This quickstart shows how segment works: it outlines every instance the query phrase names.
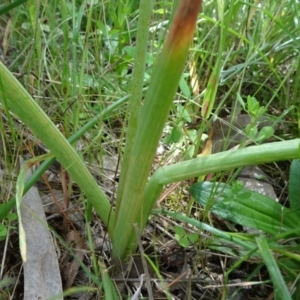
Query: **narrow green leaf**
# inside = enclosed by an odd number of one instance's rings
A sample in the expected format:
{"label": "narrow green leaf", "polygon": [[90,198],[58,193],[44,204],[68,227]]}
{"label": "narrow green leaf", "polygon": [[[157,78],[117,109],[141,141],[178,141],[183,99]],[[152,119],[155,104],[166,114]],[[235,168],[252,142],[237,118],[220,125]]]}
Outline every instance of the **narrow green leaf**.
{"label": "narrow green leaf", "polygon": [[199,157],[160,168],[155,172],[151,179],[151,184],[160,184],[165,185],[173,182],[187,179],[220,171],[231,170],[239,167],[263,163],[287,160],[297,158],[299,154],[299,147],[300,139],[291,140],[271,143],[269,143],[257,146],[252,146],[240,149],[227,151],[203,157]]}
{"label": "narrow green leaf", "polygon": [[[244,166],[290,159],[297,158],[299,154],[299,139],[295,139],[293,140],[271,143],[234,150],[219,153],[203,157],[199,157],[175,164],[159,168],[153,175],[147,184],[144,197],[144,202],[143,206],[144,212],[142,215],[149,215],[154,204],[162,191],[164,186],[171,183],[221,171],[230,170]],[[145,226],[146,220],[142,220],[141,223],[141,228]]]}
{"label": "narrow green leaf", "polygon": [[[130,96],[126,95],[106,108],[93,118],[90,120],[69,138],[68,140],[71,144],[78,140],[81,136],[96,124],[100,119],[104,120],[109,117],[110,114],[117,108],[124,104]],[[32,176],[26,181],[24,188],[24,194],[28,191],[32,185],[34,185],[37,181],[42,175],[55,161],[55,157],[48,159],[41,164],[34,172]],[[0,221],[3,220],[12,209],[15,206],[16,200],[13,196],[7,203],[0,204]]]}
{"label": "narrow green leaf", "polygon": [[99,265],[103,287],[105,294],[105,299],[118,300],[119,298],[114,284],[108,273],[108,270],[102,260],[100,260],[99,263]]}
{"label": "narrow green leaf", "polygon": [[177,220],[181,222],[190,224],[195,227],[202,230],[207,231],[230,244],[235,244],[240,246],[247,250],[253,251],[257,248],[256,247],[252,240],[247,237],[242,235],[243,234],[238,234],[227,232],[222,231],[202,222],[199,221],[193,218],[188,217],[180,213],[177,213],[160,209],[156,209],[152,212],[158,214],[166,215]]}
{"label": "narrow green leaf", "polygon": [[17,0],[11,3],[7,4],[5,4],[0,6],[0,15],[1,15],[8,12],[9,11],[14,8],[28,1],[26,0]]}
{"label": "narrow green leaf", "polygon": [[7,227],[5,225],[1,224],[0,224],[0,241],[2,241],[5,236],[6,238],[6,236],[8,233]]}
{"label": "narrow green leaf", "polygon": [[[180,78],[183,72],[188,50],[193,37],[198,14],[202,0],[182,0],[180,4],[163,48],[156,61],[147,93],[143,105],[140,110],[136,135],[134,138],[130,156],[125,173],[121,175],[122,187],[121,194],[118,193],[116,225],[113,240],[113,256],[123,258],[135,249],[136,241],[136,237],[134,231],[134,223],[140,224],[141,218],[143,223],[148,219],[149,215],[143,215],[143,198],[145,186],[148,178],[161,134],[172,104],[173,99],[177,89]],[[126,174],[126,184],[124,184],[124,177]]]}
{"label": "narrow green leaf", "polygon": [[199,237],[199,235],[195,233],[190,233],[192,234],[188,234],[188,236],[187,236],[189,240],[191,243],[196,243],[194,242],[198,241]]}
{"label": "narrow green leaf", "polygon": [[76,151],[39,106],[6,67],[0,61],[0,100],[7,111],[9,109],[20,118],[45,145],[69,173],[72,178],[86,195],[88,199],[92,204],[103,221],[108,227],[109,232],[112,233],[114,221],[114,211],[111,210],[111,206],[105,194],[99,187],[97,183],[86,167],[84,162],[80,157]]}
{"label": "narrow green leaf", "polygon": [[261,236],[256,238],[257,244],[261,255],[266,265],[274,285],[275,291],[275,300],[292,300],[289,291],[280,271],[266,239],[264,236]]}
{"label": "narrow green leaf", "polygon": [[26,174],[27,166],[26,164],[23,164],[20,169],[16,185],[16,205],[18,218],[19,236],[19,246],[21,255],[23,262],[27,262],[27,257],[26,236],[22,221],[21,206],[23,193],[25,178]]}
{"label": "narrow green leaf", "polygon": [[290,200],[291,209],[296,212],[299,217],[300,215],[300,163],[299,159],[297,159],[292,161],[290,169],[289,178],[289,184],[288,188],[289,192],[289,202]]}
{"label": "narrow green leaf", "polygon": [[209,205],[208,209],[215,214],[223,218],[239,224],[243,226],[254,228],[268,233],[275,234],[285,231],[295,229],[300,227],[300,221],[297,215],[273,200],[261,194],[243,188],[238,191],[234,191],[230,186],[222,183],[218,184],[210,182],[198,182],[193,185],[190,190],[192,195],[198,203],[204,206]]}
{"label": "narrow green leaf", "polygon": [[178,242],[180,245],[181,246],[185,248],[189,246],[189,244],[190,244],[188,239],[187,236],[183,236],[179,238],[178,241]]}

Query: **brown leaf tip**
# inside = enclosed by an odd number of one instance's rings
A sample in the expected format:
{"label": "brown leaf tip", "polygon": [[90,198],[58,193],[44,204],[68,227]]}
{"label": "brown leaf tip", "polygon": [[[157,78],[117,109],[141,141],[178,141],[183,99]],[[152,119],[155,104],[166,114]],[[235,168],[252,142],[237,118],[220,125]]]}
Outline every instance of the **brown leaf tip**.
{"label": "brown leaf tip", "polygon": [[192,40],[198,15],[203,0],[181,0],[174,19],[173,23],[171,27],[170,32],[168,39],[168,42],[171,47],[179,47],[187,44]]}

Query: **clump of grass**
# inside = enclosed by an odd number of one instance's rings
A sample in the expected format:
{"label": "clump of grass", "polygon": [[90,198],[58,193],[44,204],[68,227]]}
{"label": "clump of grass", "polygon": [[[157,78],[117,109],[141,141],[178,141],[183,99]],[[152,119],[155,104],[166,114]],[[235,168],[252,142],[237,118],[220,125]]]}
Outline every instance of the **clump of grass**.
{"label": "clump of grass", "polygon": [[[130,244],[136,237],[132,225],[125,236],[124,224],[128,223],[128,214],[140,199],[145,200],[129,223],[137,222],[143,228],[155,202],[166,184],[215,171],[219,177],[223,174],[217,173],[251,163],[266,162],[297,157],[297,142],[277,144],[281,151],[277,156],[268,145],[262,146],[255,157],[253,150],[238,151],[239,158],[218,154],[213,159],[188,161],[158,170],[147,184],[148,171],[136,177],[135,163],[138,155],[147,156],[149,145],[143,143],[143,137],[152,135],[153,128],[146,126],[138,141],[135,135],[145,123],[145,117],[156,118],[161,109],[147,117],[148,111],[139,108],[142,101],[147,108],[149,100],[142,89],[151,89],[149,78],[157,75],[151,70],[158,66],[154,59],[161,49],[169,28],[168,18],[172,18],[172,4],[168,1],[155,3],[150,24],[138,23],[137,3],[133,1],[96,2],[92,4],[49,1],[38,7],[30,1],[13,11],[14,18],[9,14],[4,15],[0,22],[4,33],[7,28],[4,63],[17,77],[50,119],[59,129],[63,136],[69,139],[76,150],[80,150],[80,157],[73,151],[73,161],[85,159],[90,163],[101,162],[104,152],[117,157],[123,162],[116,206],[116,211],[111,210],[107,195],[99,190],[96,184],[84,170],[84,163],[78,163],[77,170],[90,178],[91,189],[97,190],[96,194],[86,194],[107,227],[116,245],[114,255],[119,257],[133,251]],[[263,6],[257,2],[252,5],[234,1],[224,4],[218,0],[204,3],[203,12],[199,17],[193,42],[184,73],[180,79],[175,102],[169,105],[171,112],[165,128],[164,140],[169,146],[179,149],[179,160],[189,160],[197,157],[203,146],[203,134],[209,131],[215,118],[227,115],[237,116],[241,113],[256,113],[255,109],[250,109],[247,99],[257,99],[262,116],[275,116],[274,123],[284,122],[294,129],[295,135],[285,132],[281,136],[272,135],[275,140],[289,139],[297,137],[299,78],[299,40],[297,36],[297,6],[291,1],[278,4],[268,3]],[[17,131],[5,101],[1,109],[8,118],[1,122],[2,133],[3,155],[3,166],[12,174],[17,173],[16,155],[35,148],[33,142],[24,150],[24,134],[19,128]],[[140,189],[138,198],[130,194],[140,178],[144,183],[136,185]],[[150,170],[157,142],[152,145],[150,164],[146,167]],[[257,240],[260,249],[267,249],[265,240]],[[78,142],[81,128],[90,128]],[[7,190],[6,201],[13,190],[12,184]],[[103,112],[107,107],[111,107],[109,118]],[[122,104],[131,96],[130,107]],[[78,185],[82,182],[81,178],[72,177]],[[152,1],[148,2],[148,15],[151,10]],[[146,26],[150,27],[150,43],[148,37]],[[5,99],[5,88],[1,86],[3,99]],[[139,121],[140,112],[144,113],[143,121]],[[124,243],[129,243],[128,249],[122,248]],[[135,61],[143,66],[140,70]],[[128,110],[131,116],[127,120]],[[256,120],[251,127],[256,127]],[[135,217],[143,211],[142,216]],[[140,13],[147,12],[145,8]],[[160,85],[156,82],[154,88]],[[38,179],[38,174],[32,182]]]}

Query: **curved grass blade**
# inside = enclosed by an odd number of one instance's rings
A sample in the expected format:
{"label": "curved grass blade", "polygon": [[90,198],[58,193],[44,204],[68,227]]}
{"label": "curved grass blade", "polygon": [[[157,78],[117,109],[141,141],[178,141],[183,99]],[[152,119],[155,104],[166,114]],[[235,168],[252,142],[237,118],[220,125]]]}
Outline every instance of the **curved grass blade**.
{"label": "curved grass blade", "polygon": [[211,233],[217,237],[229,243],[230,244],[234,244],[238,245],[247,250],[255,252],[256,247],[255,243],[252,242],[253,238],[234,233],[226,232],[222,231],[202,222],[199,221],[193,218],[188,217],[180,213],[179,213],[168,211],[161,209],[154,209],[152,212],[156,214],[159,214],[168,216],[177,220],[183,223],[187,223],[199,229],[210,232]]}
{"label": "curved grass blade", "polygon": [[[101,119],[106,120],[115,109],[122,105],[128,100],[129,96],[126,95],[106,108],[104,110],[94,117],[83,126],[68,139],[69,143],[71,144],[78,140],[81,136],[97,123]],[[32,175],[26,182],[24,186],[23,194],[27,192],[38,180],[47,169],[54,163],[56,158],[54,157],[46,160],[36,169]],[[16,198],[12,197],[7,203],[0,204],[0,221],[12,210],[16,203]]]}
{"label": "curved grass blade", "polygon": [[292,300],[288,289],[285,282],[279,269],[276,261],[273,255],[266,239],[264,236],[256,237],[256,241],[261,255],[266,265],[270,275],[275,288],[275,300],[281,300],[283,299],[288,300]]}
{"label": "curved grass blade", "polygon": [[[293,139],[295,140],[284,141],[248,147],[240,149],[223,152],[203,157],[199,157],[190,160],[159,168],[153,175],[147,184],[145,191],[143,208],[144,210],[142,216],[149,215],[155,202],[158,198],[164,186],[171,183],[221,171],[231,170],[235,168],[251,165],[276,161],[292,159],[299,156],[299,139]],[[140,228],[145,227],[146,220],[140,220]]]}
{"label": "curved grass blade", "polygon": [[63,166],[85,194],[94,207],[104,223],[108,226],[108,231],[112,234],[114,222],[114,211],[111,211],[111,206],[106,196],[90,173],[86,167],[84,162],[72,146],[57,128],[50,119],[40,107],[33,99],[7,68],[0,62],[0,99],[6,111],[10,110],[18,116],[46,146]]}

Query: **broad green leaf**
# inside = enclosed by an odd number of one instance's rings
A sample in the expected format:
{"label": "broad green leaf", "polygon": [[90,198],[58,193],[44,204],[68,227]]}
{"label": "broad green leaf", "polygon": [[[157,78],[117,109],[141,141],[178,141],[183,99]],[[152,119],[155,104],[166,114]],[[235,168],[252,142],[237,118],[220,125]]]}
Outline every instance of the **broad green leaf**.
{"label": "broad green leaf", "polygon": [[185,234],[186,236],[186,232],[182,227],[178,226],[175,226],[174,229],[176,235],[180,237],[184,236]]}
{"label": "broad green leaf", "polygon": [[292,161],[290,169],[289,180],[289,199],[291,207],[292,210],[300,216],[300,163],[299,159],[297,159]]}
{"label": "broad green leaf", "polygon": [[[232,170],[239,167],[271,162],[287,160],[297,158],[299,155],[299,139],[293,139],[295,140],[284,141],[264,144],[256,146],[252,146],[240,149],[227,151],[210,155],[209,156],[199,157],[159,168],[156,170],[148,182],[146,186],[143,209],[144,210],[143,215],[149,215],[155,202],[159,197],[163,190],[164,186],[171,183],[221,171]],[[300,228],[297,228],[293,231],[298,232]],[[143,226],[145,226],[147,220],[144,220]],[[296,223],[299,224],[298,217]]]}
{"label": "broad green leaf", "polygon": [[184,96],[188,99],[192,96],[191,95],[190,89],[185,79],[184,75],[182,75],[180,79],[179,86]]}
{"label": "broad green leaf", "polygon": [[193,243],[197,242],[199,238],[199,235],[195,233],[190,233],[192,234],[188,234],[188,236],[187,236],[190,242]]}
{"label": "broad green leaf", "polygon": [[178,237],[178,242],[180,245],[181,246],[185,248],[188,247],[190,243],[187,236],[183,236],[179,238]]}
{"label": "broad green leaf", "polygon": [[6,236],[8,232],[7,227],[5,225],[1,224],[0,225],[0,241],[2,237],[6,237]]}
{"label": "broad green leaf", "polygon": [[180,124],[173,127],[170,134],[165,137],[164,139],[164,143],[167,144],[175,143],[179,142],[179,141],[182,136],[182,126],[179,126],[183,124],[181,122]]}
{"label": "broad green leaf", "polygon": [[[123,50],[131,57],[134,58],[136,57],[136,47],[129,46],[125,46]],[[154,59],[152,54],[148,52],[147,51],[145,56],[146,60],[146,63],[152,65],[153,65],[153,63]]]}
{"label": "broad green leaf", "polygon": [[274,133],[274,129],[270,126],[266,126],[262,128],[259,133],[256,139],[258,141],[262,141],[262,140],[270,138]]}
{"label": "broad green leaf", "polygon": [[192,120],[192,119],[189,113],[185,108],[185,107],[181,105],[177,105],[177,109],[179,113],[179,115],[183,120],[184,118],[187,122],[191,122]]}
{"label": "broad green leaf", "polygon": [[271,199],[258,193],[242,188],[239,190],[233,188],[223,183],[199,182],[193,185],[190,190],[192,195],[198,203],[205,207],[208,205],[211,212],[223,218],[239,224],[243,226],[254,228],[272,234],[276,234],[285,231],[299,228],[300,224],[300,221],[298,217],[295,213]]}

